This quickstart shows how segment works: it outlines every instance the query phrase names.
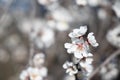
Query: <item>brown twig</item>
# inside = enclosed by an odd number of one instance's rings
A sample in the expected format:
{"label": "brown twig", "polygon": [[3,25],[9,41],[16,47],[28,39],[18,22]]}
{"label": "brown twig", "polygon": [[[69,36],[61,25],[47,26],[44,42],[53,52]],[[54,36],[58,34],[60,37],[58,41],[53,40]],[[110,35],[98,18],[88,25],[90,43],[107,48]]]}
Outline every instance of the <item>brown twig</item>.
{"label": "brown twig", "polygon": [[118,55],[120,54],[120,49],[118,49],[118,50],[111,54],[99,67],[93,71],[91,75],[90,75],[88,80],[91,80],[92,77],[94,77],[94,75],[98,73],[100,69],[108,63],[114,58]]}
{"label": "brown twig", "polygon": [[32,42],[30,42],[30,48],[29,61],[29,65],[32,65],[32,58],[34,54],[34,43]]}
{"label": "brown twig", "polygon": [[[77,75],[76,73],[75,75],[75,80],[79,80],[78,76]],[[77,69],[79,69],[78,66],[78,64],[76,64]]]}
{"label": "brown twig", "polygon": [[75,80],[79,80],[77,76],[77,74],[75,74]]}

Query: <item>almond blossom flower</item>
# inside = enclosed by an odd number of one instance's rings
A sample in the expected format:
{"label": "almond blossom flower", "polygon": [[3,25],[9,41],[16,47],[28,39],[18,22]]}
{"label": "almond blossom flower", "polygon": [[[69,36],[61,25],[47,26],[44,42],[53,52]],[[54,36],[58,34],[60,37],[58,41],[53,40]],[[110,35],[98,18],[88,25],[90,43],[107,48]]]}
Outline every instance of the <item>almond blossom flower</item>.
{"label": "almond blossom flower", "polygon": [[[63,7],[58,4],[57,5],[55,4],[54,8],[56,9],[52,10],[51,9],[51,14],[54,20],[57,21],[70,22],[74,21],[73,20],[73,18],[69,11]],[[64,14],[64,15],[63,16],[63,14]]]}
{"label": "almond blossom flower", "polygon": [[50,4],[51,3],[58,1],[56,0],[37,0],[39,4],[41,4],[45,6]]}
{"label": "almond blossom flower", "polygon": [[40,67],[44,64],[45,60],[45,55],[42,53],[38,53],[34,56],[33,61],[35,67]]}
{"label": "almond blossom flower", "polygon": [[41,73],[38,68],[35,68],[29,67],[27,70],[29,74],[30,80],[42,80],[42,76],[41,78],[40,73]]}
{"label": "almond blossom flower", "polygon": [[94,56],[90,53],[86,56],[88,57],[83,57],[80,61],[80,65],[85,64],[92,64],[93,59],[92,56]]}
{"label": "almond blossom flower", "polygon": [[60,31],[65,31],[69,29],[70,27],[68,23],[64,21],[60,21],[56,23],[56,29]]}
{"label": "almond blossom flower", "polygon": [[70,74],[68,75],[73,75],[77,73],[78,73],[78,71],[75,65],[71,62],[66,62],[63,64],[63,68],[66,69],[66,73]]}
{"label": "almond blossom flower", "polygon": [[41,69],[37,68],[29,67],[27,69],[22,72],[20,76],[20,80],[43,80],[43,78],[47,76],[47,69],[45,67],[39,68]]}
{"label": "almond blossom flower", "polygon": [[89,48],[87,43],[85,42],[84,41],[82,36],[80,39],[75,39],[77,40],[72,43],[65,43],[64,45],[67,50],[68,53],[73,53],[76,58],[81,58],[86,57],[89,52]]}
{"label": "almond blossom flower", "polygon": [[113,29],[108,31],[107,35],[106,36],[107,39],[109,43],[116,47],[120,48],[120,35],[119,37],[120,31],[120,25],[117,25],[119,26],[115,26],[117,27]]}
{"label": "almond blossom flower", "polygon": [[27,36],[30,32],[32,27],[31,20],[29,19],[23,19],[22,21],[18,23],[18,26],[17,26],[20,31],[24,34],[27,34]]}
{"label": "almond blossom flower", "polygon": [[[56,4],[58,3],[54,3],[52,4],[50,5],[52,6],[48,6],[48,10],[50,10],[50,17],[53,19],[48,20],[47,25],[48,23],[48,26],[56,30],[61,31],[65,31],[69,29],[70,28],[69,23],[73,21],[74,19],[70,12],[65,8],[60,5],[58,4],[60,3]],[[63,16],[63,14],[64,14],[64,15]]]}
{"label": "almond blossom flower", "polygon": [[25,70],[23,70],[20,75],[20,80],[29,80],[29,75],[27,71]]}
{"label": "almond blossom flower", "polygon": [[45,28],[42,28],[40,32],[39,31],[38,35],[35,40],[35,44],[36,44],[38,48],[47,47],[47,48],[51,46],[54,42],[54,33],[51,29],[47,28],[43,27]]}
{"label": "almond blossom flower", "polygon": [[82,36],[86,34],[87,30],[87,26],[80,26],[80,28],[78,29],[74,29],[73,32],[69,33],[69,37],[72,38],[74,38]]}
{"label": "almond blossom flower", "polygon": [[87,5],[87,0],[76,0],[76,4],[78,5],[82,5],[83,6]]}
{"label": "almond blossom flower", "polygon": [[98,10],[97,14],[99,19],[101,20],[105,20],[108,16],[108,14],[106,10],[102,8]]}
{"label": "almond blossom flower", "polygon": [[90,44],[94,47],[100,46],[99,45],[96,40],[93,34],[95,33],[92,32],[90,33],[89,33],[87,37]]}
{"label": "almond blossom flower", "polygon": [[88,64],[82,64],[82,68],[85,75],[88,76],[92,73],[93,69],[93,66]]}
{"label": "almond blossom flower", "polygon": [[48,20],[47,24],[48,24],[49,27],[55,30],[61,31],[65,31],[69,29],[69,27],[70,27],[68,23],[64,21],[58,21],[52,20]]}
{"label": "almond blossom flower", "polygon": [[39,68],[35,68],[29,67],[27,70],[30,76],[30,79],[35,80],[38,78],[42,77],[42,78],[47,76],[47,69],[45,67]]}
{"label": "almond blossom flower", "polygon": [[87,1],[89,5],[94,7],[99,5],[100,4],[100,0],[87,0]]}
{"label": "almond blossom flower", "polygon": [[87,56],[88,57],[82,57],[84,58],[80,59],[79,65],[86,71],[83,72],[87,72],[87,76],[92,72],[93,68],[93,66],[91,65],[93,61],[92,55],[93,56],[90,52]]}
{"label": "almond blossom flower", "polygon": [[39,4],[46,5],[50,4],[49,3],[49,1],[47,0],[37,0]]}

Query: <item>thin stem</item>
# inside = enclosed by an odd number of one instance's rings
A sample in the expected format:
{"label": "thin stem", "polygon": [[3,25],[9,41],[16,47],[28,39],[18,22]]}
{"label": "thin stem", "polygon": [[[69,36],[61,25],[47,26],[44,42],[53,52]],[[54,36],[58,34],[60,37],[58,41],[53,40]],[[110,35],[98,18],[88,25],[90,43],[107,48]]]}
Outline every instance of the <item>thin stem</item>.
{"label": "thin stem", "polygon": [[118,49],[118,50],[111,54],[99,67],[93,71],[88,80],[91,80],[92,77],[99,72],[99,70],[112,60],[114,58],[118,55],[120,54],[120,49]]}
{"label": "thin stem", "polygon": [[[34,48],[35,50],[34,45],[34,40],[33,38],[32,40],[30,35],[32,34],[32,30],[34,27],[33,23],[32,26],[31,32],[29,36],[30,44],[30,50],[29,61],[29,65],[32,65],[32,60],[34,53]],[[36,5],[35,7],[36,3],[34,0],[31,0],[31,2],[33,7],[32,16],[31,14],[31,19],[35,19],[34,18],[36,14]],[[31,23],[32,23],[32,22],[31,21]]]}
{"label": "thin stem", "polygon": [[[76,73],[75,75],[75,80],[79,80],[78,76],[77,75]],[[77,65],[76,63],[76,67],[78,70],[79,71],[78,63]]]}
{"label": "thin stem", "polygon": [[79,80],[79,77],[78,79],[77,74],[75,74],[75,80]]}
{"label": "thin stem", "polygon": [[32,65],[32,58],[34,54],[34,45],[33,41],[30,41],[30,50],[29,61],[29,65]]}

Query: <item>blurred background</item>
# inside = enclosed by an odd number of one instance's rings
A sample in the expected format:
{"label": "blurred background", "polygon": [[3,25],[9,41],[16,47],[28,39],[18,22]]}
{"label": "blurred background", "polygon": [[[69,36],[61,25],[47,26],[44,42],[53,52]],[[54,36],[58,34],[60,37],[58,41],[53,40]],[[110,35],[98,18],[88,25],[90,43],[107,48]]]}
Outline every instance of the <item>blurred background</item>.
{"label": "blurred background", "polygon": [[[0,0],[0,80],[19,80],[19,75],[24,68],[25,70],[27,63],[28,65],[28,59],[30,55],[30,46],[32,42],[34,45],[34,53],[41,52],[43,52],[46,56],[45,66],[47,66],[48,70],[48,80],[74,80],[73,76],[68,76],[65,72],[65,71],[62,67],[63,63],[71,57],[66,51],[64,47],[64,43],[66,42],[70,42],[70,37],[69,39],[68,35],[73,29],[78,28],[82,25],[87,25],[88,27],[88,32],[94,32],[94,34],[96,38],[98,43],[100,44],[98,48],[92,48],[91,51],[94,55],[94,63],[93,61],[94,68],[96,68],[101,64],[112,54],[114,54],[114,52],[120,48],[120,0]],[[106,65],[104,69],[99,71],[93,78],[92,80],[120,80],[120,56],[117,56],[109,63]],[[32,34],[33,31],[37,36],[37,37]],[[33,40],[34,37],[34,42]]]}

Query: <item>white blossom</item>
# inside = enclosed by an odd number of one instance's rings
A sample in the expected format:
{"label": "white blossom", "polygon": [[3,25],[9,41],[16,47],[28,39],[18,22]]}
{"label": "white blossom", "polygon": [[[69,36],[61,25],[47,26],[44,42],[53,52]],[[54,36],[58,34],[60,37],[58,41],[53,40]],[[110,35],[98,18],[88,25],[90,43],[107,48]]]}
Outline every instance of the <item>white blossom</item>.
{"label": "white blossom", "polygon": [[33,61],[35,67],[40,67],[44,64],[45,60],[45,55],[42,53],[38,53],[34,56]]}
{"label": "white blossom", "polygon": [[80,63],[81,66],[84,67],[86,65],[92,64],[93,58],[89,58],[85,57],[84,56],[85,60],[81,60]]}
{"label": "white blossom", "polygon": [[[39,31],[43,26],[44,25],[45,27],[44,23],[45,22],[39,19],[22,19],[24,20],[20,20],[22,21],[18,23],[18,27],[21,32],[25,34],[30,35],[31,38],[37,37],[36,36]],[[31,33],[32,31],[32,35]]]}
{"label": "white blossom", "polygon": [[30,21],[31,20],[25,19],[23,20],[22,21],[18,23],[18,28],[21,32],[25,34],[29,34],[31,30],[32,27]]}
{"label": "white blossom", "polygon": [[69,37],[72,38],[83,36],[87,31],[87,26],[80,26],[80,28],[78,29],[74,29],[73,32],[69,33]]}
{"label": "white blossom", "polygon": [[25,70],[23,70],[20,75],[20,80],[29,80],[29,75],[27,71]]}
{"label": "white blossom", "polygon": [[117,77],[117,76],[119,72],[119,71],[116,66],[117,65],[113,63],[109,63],[109,64],[101,68],[100,73],[103,80],[112,80]]}
{"label": "white blossom", "polygon": [[[63,7],[58,4],[54,3],[54,4],[51,5],[53,6],[49,6],[48,9],[50,9],[51,13],[50,12],[52,19],[48,20],[47,25],[48,23],[48,26],[56,30],[60,31],[64,31],[68,30],[70,26],[69,27],[69,23],[73,21],[73,18],[69,11]],[[64,15],[63,16],[63,14],[64,14]]]}
{"label": "white blossom", "polygon": [[48,4],[58,1],[56,0],[37,0],[39,4],[46,5],[44,6],[50,5]]}
{"label": "white blossom", "polygon": [[115,12],[118,18],[120,18],[120,2],[118,1],[116,1],[114,5],[113,4],[112,8]]}
{"label": "white blossom", "polygon": [[73,44],[67,43],[66,42],[65,46],[67,49],[68,54],[69,53],[73,53],[76,58],[83,58],[84,53],[86,56],[86,51],[84,50],[83,45],[78,44],[80,45]]}
{"label": "white blossom", "polygon": [[80,59],[80,63],[79,61],[80,66],[84,69],[87,74],[87,76],[89,76],[93,69],[92,63],[93,61],[92,55],[93,56],[91,53],[88,53],[87,57],[82,57],[84,58]]}
{"label": "white blossom", "polygon": [[76,0],[76,4],[78,5],[82,5],[83,6],[87,5],[87,0]]}
{"label": "white blossom", "polygon": [[97,14],[99,18],[99,19],[103,20],[107,19],[107,17],[108,15],[106,10],[104,9],[99,9],[97,13]]}
{"label": "white blossom", "polygon": [[56,21],[54,20],[48,20],[47,23],[48,26],[53,29],[56,29]]}
{"label": "white blossom", "polygon": [[70,27],[68,23],[64,21],[61,21],[49,20],[47,23],[49,27],[55,30],[61,31],[65,31],[69,29],[69,27]]}
{"label": "white blossom", "polygon": [[65,43],[64,45],[67,50],[68,53],[74,53],[75,49],[76,51],[77,45],[70,43]]}
{"label": "white blossom", "polygon": [[43,80],[43,78],[47,76],[47,68],[43,67],[42,68],[38,68],[28,67],[26,70],[22,71],[21,75],[20,76],[20,80],[30,80],[28,79],[33,80]]}
{"label": "white blossom", "polygon": [[46,67],[37,68],[29,67],[27,70],[29,73],[32,79],[33,77],[34,79],[34,75],[36,75],[36,77],[39,76],[37,77],[42,77],[42,78],[47,76],[47,73],[48,71]]}
{"label": "white blossom", "polygon": [[48,69],[46,67],[42,67],[41,69],[40,67],[40,72],[42,72],[41,75],[42,77],[46,77],[48,74]]}
{"label": "white blossom", "polygon": [[114,46],[119,48],[120,46],[120,35],[119,37],[120,31],[120,25],[117,26],[117,27],[111,30],[109,30],[106,36],[107,39],[109,43],[113,45]]}
{"label": "white blossom", "polygon": [[75,65],[71,62],[66,62],[63,64],[63,68],[66,69],[66,73],[70,74],[68,75],[73,75],[77,73],[78,73],[78,71]]}
{"label": "white blossom", "polygon": [[98,0],[87,0],[88,4],[91,6],[98,6],[100,3],[100,1]]}
{"label": "white blossom", "polygon": [[70,27],[68,23],[63,21],[60,22],[60,21],[56,23],[56,29],[59,31],[65,31],[69,29]]}
{"label": "white blossom", "polygon": [[86,76],[88,76],[92,73],[93,69],[93,66],[88,64],[84,64],[82,68],[85,70]]}
{"label": "white blossom", "polygon": [[88,64],[92,64],[93,58],[92,59],[93,55],[92,53],[88,53],[85,57],[79,58],[73,57],[73,61],[75,64],[79,63],[83,64],[81,63],[86,64],[87,63]]}
{"label": "white blossom", "polygon": [[96,40],[93,34],[95,33],[92,32],[88,34],[87,39],[88,37],[88,42],[94,47],[100,46],[99,45]]}
{"label": "white blossom", "polygon": [[39,72],[41,71],[37,68],[35,68],[29,67],[27,70],[29,74],[30,80],[43,80],[41,74],[43,72]]}
{"label": "white blossom", "polygon": [[[73,21],[73,17],[72,16],[68,10],[58,5],[58,8],[52,11],[51,10],[51,14],[54,20],[59,21],[69,22]],[[64,15],[63,16],[63,14],[64,14]]]}
{"label": "white blossom", "polygon": [[47,47],[47,48],[51,46],[54,42],[54,33],[51,29],[47,28],[45,28],[41,29],[41,30],[36,39],[35,38],[35,43],[39,49],[40,48]]}
{"label": "white blossom", "polygon": [[68,53],[73,53],[76,58],[81,58],[86,57],[89,52],[88,50],[89,50],[88,44],[85,43],[82,37],[78,40],[78,38],[75,42],[74,40],[74,43],[65,43],[65,45],[64,45],[67,50]]}
{"label": "white blossom", "polygon": [[50,2],[47,0],[37,0],[39,4],[46,5]]}

